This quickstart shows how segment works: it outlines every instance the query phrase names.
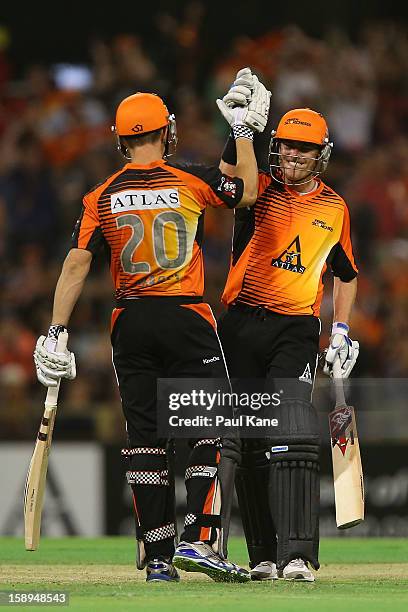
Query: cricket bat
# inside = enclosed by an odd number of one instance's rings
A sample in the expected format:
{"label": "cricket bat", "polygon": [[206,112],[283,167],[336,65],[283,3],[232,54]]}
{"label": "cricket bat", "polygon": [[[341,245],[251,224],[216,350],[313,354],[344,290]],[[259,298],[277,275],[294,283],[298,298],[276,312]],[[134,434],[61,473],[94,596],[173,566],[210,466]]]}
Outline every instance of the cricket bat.
{"label": "cricket bat", "polygon": [[[44,497],[49,454],[51,445],[56,413],[60,381],[56,387],[49,387],[46,396],[44,410],[34,450],[29,467],[26,480],[24,496],[24,517],[25,539],[25,549],[29,551],[36,551],[39,545],[41,525],[41,519]],[[65,351],[68,339],[68,332],[61,332],[58,337],[58,341],[56,347],[56,351],[61,352]]]}
{"label": "cricket bat", "polygon": [[346,529],[359,524],[364,520],[364,488],[362,467],[354,408],[346,404],[340,363],[337,359],[333,365],[333,380],[335,388],[336,400],[335,408],[329,415],[329,425],[331,440],[334,483],[336,515],[336,521],[338,529]]}

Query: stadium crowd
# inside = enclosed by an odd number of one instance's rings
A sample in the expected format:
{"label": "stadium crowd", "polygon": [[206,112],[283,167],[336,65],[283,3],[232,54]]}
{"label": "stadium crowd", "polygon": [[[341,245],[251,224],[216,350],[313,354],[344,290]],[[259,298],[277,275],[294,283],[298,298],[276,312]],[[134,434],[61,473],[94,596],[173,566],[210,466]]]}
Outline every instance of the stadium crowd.
{"label": "stadium crowd", "polygon": [[[322,39],[311,38],[295,26],[276,29],[254,39],[240,36],[232,41],[229,52],[221,62],[208,63],[199,37],[204,5],[192,3],[181,20],[163,12],[157,15],[154,49],[139,34],[118,36],[111,40],[93,39],[87,60],[83,67],[28,65],[23,75],[15,73],[7,52],[6,37],[0,37],[5,47],[0,50],[0,369],[0,438],[31,438],[45,392],[35,378],[32,355],[35,339],[49,328],[52,301],[51,296],[85,192],[123,164],[110,131],[116,105],[125,96],[139,90],[158,92],[176,114],[179,139],[177,159],[218,163],[227,129],[215,106],[215,98],[224,94],[239,67],[250,66],[273,92],[272,109],[276,118],[291,107],[310,106],[326,115],[335,147],[325,180],[344,196],[350,207],[355,251],[360,270],[358,298],[352,321],[352,337],[361,341],[360,357],[353,374],[366,377],[408,377],[408,41],[406,29],[396,23],[374,23],[364,26],[353,43],[342,30],[330,29]],[[122,440],[121,408],[112,368],[108,325],[114,297],[107,267],[102,259],[96,262],[70,326],[70,344],[77,356],[78,376],[75,382],[63,384],[63,407],[58,422],[59,435],[99,439],[108,442]],[[206,296],[218,314],[222,309],[219,299],[227,271],[231,238],[232,212],[209,210],[206,216]],[[327,343],[331,314],[331,279],[328,273],[326,292],[322,307],[322,347]]]}

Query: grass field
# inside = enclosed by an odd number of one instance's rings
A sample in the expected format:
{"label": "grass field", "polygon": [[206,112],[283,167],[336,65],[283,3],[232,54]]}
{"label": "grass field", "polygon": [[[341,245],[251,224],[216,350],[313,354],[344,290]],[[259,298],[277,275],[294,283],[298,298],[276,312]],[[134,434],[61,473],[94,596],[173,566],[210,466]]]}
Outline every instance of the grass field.
{"label": "grass field", "polygon": [[[136,571],[134,564],[134,541],[130,538],[111,538],[89,539],[79,538],[43,539],[37,552],[25,552],[22,539],[0,537],[0,590],[47,591],[66,590],[70,595],[70,605],[68,609],[85,611],[96,610],[100,612],[129,610],[171,612],[175,611],[214,612],[255,612],[266,610],[306,612],[310,611],[341,612],[365,611],[404,612],[408,611],[408,540],[394,539],[328,539],[321,542],[321,568],[318,573],[318,580],[313,584],[291,583],[280,580],[272,582],[228,585],[215,583],[203,575],[182,573],[182,581],[178,584],[145,584],[143,572]],[[232,537],[229,547],[230,559],[245,565],[247,561],[245,545],[242,539]],[[47,610],[66,609],[59,606],[47,606]],[[12,609],[9,605],[1,609]]]}

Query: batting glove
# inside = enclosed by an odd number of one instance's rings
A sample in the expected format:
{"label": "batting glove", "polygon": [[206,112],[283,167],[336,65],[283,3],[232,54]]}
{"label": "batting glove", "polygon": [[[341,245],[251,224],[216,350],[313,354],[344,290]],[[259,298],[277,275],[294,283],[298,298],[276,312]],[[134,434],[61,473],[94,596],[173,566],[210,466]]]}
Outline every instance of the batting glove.
{"label": "batting glove", "polygon": [[46,387],[56,387],[60,378],[65,378],[71,380],[75,379],[76,375],[76,366],[74,354],[67,349],[62,353],[56,351],[56,346],[59,333],[66,330],[64,326],[58,325],[52,325],[49,329],[47,337],[43,335],[38,338],[34,353],[34,361],[38,380]]}
{"label": "batting glove", "polygon": [[233,83],[228,92],[223,98],[226,105],[231,107],[238,106],[247,106],[250,102],[252,97],[252,93],[254,89],[254,76],[252,73],[250,68],[244,68],[239,70]]}
{"label": "batting glove", "polygon": [[271,92],[268,91],[255,75],[253,75],[253,81],[254,87],[250,103],[246,106],[239,106],[231,108],[224,100],[217,99],[216,103],[220,111],[231,127],[235,138],[242,137],[252,137],[246,134],[242,128],[249,128],[253,132],[257,132],[261,133],[265,128],[268,118]]}
{"label": "batting glove", "polygon": [[342,378],[348,378],[357,360],[359,352],[359,342],[351,340],[348,336],[349,328],[347,324],[339,322],[334,322],[332,328],[332,332],[328,349],[325,350],[325,359],[323,368],[323,372],[329,376],[333,376],[333,362],[338,358],[340,359]]}

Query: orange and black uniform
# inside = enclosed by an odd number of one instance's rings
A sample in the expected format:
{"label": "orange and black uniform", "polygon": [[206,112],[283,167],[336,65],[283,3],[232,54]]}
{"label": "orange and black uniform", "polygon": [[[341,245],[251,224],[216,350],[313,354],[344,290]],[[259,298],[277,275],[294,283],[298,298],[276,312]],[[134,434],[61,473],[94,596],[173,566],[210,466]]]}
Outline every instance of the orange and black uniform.
{"label": "orange and black uniform", "polygon": [[222,299],[228,310],[219,321],[219,331],[230,374],[235,379],[261,378],[267,387],[280,391],[281,402],[277,416],[282,425],[279,433],[267,439],[247,439],[242,441],[242,456],[236,479],[237,494],[252,568],[267,560],[275,561],[280,569],[291,559],[303,557],[318,569],[318,519],[319,497],[318,427],[311,399],[319,346],[320,322],[319,311],[323,293],[323,275],[328,266],[344,283],[351,281],[358,274],[351,247],[349,214],[344,200],[320,180],[312,193],[302,195],[277,182],[268,175],[261,173],[258,200],[251,209],[236,210],[231,266]]}
{"label": "orange and black uniform", "polygon": [[[309,396],[314,375],[320,327],[319,314],[323,291],[323,276],[328,266],[343,281],[348,282],[358,274],[351,247],[349,213],[344,200],[319,179],[317,189],[303,196],[286,186],[280,185],[267,174],[260,173],[258,201],[251,209],[245,208],[236,211],[231,265],[222,299],[228,310],[220,322],[220,333],[231,374],[257,377],[286,378],[300,379],[311,386],[300,385]],[[265,322],[262,333],[255,333],[255,328],[238,325],[238,318],[248,321],[248,315],[258,331],[259,322]],[[266,326],[270,332],[266,335]]]}
{"label": "orange and black uniform", "polygon": [[[169,497],[165,447],[167,441],[157,438],[156,386],[158,378],[197,377],[228,378],[211,308],[202,301],[204,278],[202,247],[204,212],[207,205],[234,208],[243,195],[243,180],[224,176],[217,167],[174,164],[161,160],[148,165],[129,164],[84,196],[82,212],[73,233],[72,246],[96,253],[102,246],[107,255],[115,288],[116,306],[112,315],[113,362],[116,370],[127,428],[129,447],[124,453],[129,460],[128,480],[133,489],[136,514],[139,522],[139,538],[144,540],[148,557],[160,555],[171,556],[174,549],[174,509]],[[211,539],[209,526],[204,521],[190,519],[211,512],[214,479],[189,477],[187,481],[189,523],[183,536],[188,541]],[[220,453],[212,440],[204,440],[192,450],[189,465],[217,465]]]}

